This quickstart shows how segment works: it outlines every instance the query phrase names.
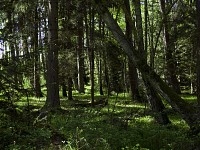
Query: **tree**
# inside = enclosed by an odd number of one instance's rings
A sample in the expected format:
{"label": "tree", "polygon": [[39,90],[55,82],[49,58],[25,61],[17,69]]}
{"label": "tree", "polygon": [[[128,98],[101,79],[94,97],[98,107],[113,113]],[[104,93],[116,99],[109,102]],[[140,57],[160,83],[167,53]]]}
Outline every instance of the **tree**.
{"label": "tree", "polygon": [[16,44],[15,37],[15,31],[16,25],[14,17],[14,4],[13,6],[14,1],[13,0],[8,3],[8,4],[10,7],[7,11],[8,24],[7,22],[8,29],[8,35],[10,36],[9,39],[9,45],[10,45],[9,47],[10,51],[12,68],[10,70],[11,72],[10,73],[12,74],[16,85],[18,84],[18,80],[17,69],[16,71],[17,67],[17,55],[16,57],[17,51],[16,53],[17,49],[16,47],[15,49],[15,42]]}
{"label": "tree", "polygon": [[197,65],[196,63],[197,69],[197,99],[199,106],[200,104],[200,43],[199,45],[200,41],[200,35],[199,37],[200,33],[200,0],[196,0],[196,4],[197,18],[197,35],[196,33],[197,41],[197,45],[196,43],[197,47]]}
{"label": "tree", "polygon": [[[158,123],[162,124],[166,124],[170,123],[169,119],[164,111],[165,107],[160,97],[157,93],[156,91],[148,80],[144,74],[143,73],[142,77],[145,85],[147,89],[147,93],[149,102],[151,107],[155,114],[154,116]],[[136,37],[138,37],[137,41],[138,47],[140,54],[141,59],[144,63],[146,62],[147,64],[147,52],[144,46],[143,33],[142,22],[141,9],[140,4],[140,0],[135,0],[134,2],[136,18],[136,24],[138,36]]]}
{"label": "tree", "polygon": [[97,58],[97,63],[98,73],[98,77],[99,91],[100,95],[104,95],[103,89],[102,74],[102,69],[103,71],[102,66],[103,66],[102,63],[103,65],[102,60],[102,48],[103,44],[102,40],[104,36],[104,30],[103,32],[104,28],[104,24],[103,24],[101,16],[99,16],[99,21],[98,19],[99,23],[99,33],[101,37],[100,40],[98,53],[99,55]]}
{"label": "tree", "polygon": [[163,19],[163,28],[164,36],[163,42],[164,40],[165,49],[166,57],[165,55],[166,65],[166,76],[169,83],[173,88],[176,92],[180,94],[181,93],[179,83],[176,76],[176,72],[177,68],[176,67],[176,63],[173,54],[175,48],[174,44],[175,40],[174,42],[171,35],[170,37],[169,29],[170,27],[168,23],[168,17],[166,11],[166,4],[165,0],[160,0],[160,5],[162,13]]}
{"label": "tree", "polygon": [[[141,98],[139,94],[138,79],[138,75],[137,70],[135,66],[135,64],[131,63],[131,60],[128,60],[129,76],[131,92],[132,99],[137,101],[140,102],[141,102]],[[131,23],[129,19],[127,18],[130,17],[131,17],[130,4],[129,0],[124,0],[125,8],[127,12],[126,14],[125,12],[126,28],[126,34],[128,41],[129,39],[130,44],[133,44],[133,40],[132,33],[133,28]]]}
{"label": "tree", "polygon": [[59,92],[58,73],[58,47],[59,49],[58,42],[58,0],[49,0],[48,15],[48,29],[49,27],[48,36],[48,40],[49,48],[48,46],[47,65],[47,99],[45,105],[46,108],[49,109],[55,109],[60,107]]}
{"label": "tree", "polygon": [[94,26],[95,28],[94,24],[95,24],[94,20],[95,14],[94,9],[92,6],[89,8],[90,24],[90,38],[89,51],[90,67],[90,75],[91,91],[91,102],[93,106],[94,104],[94,41],[95,43],[94,38]]}
{"label": "tree", "polygon": [[143,61],[136,51],[132,51],[133,48],[131,44],[129,43],[121,29],[108,10],[104,5],[103,1],[98,1],[94,0],[95,5],[96,5],[99,12],[102,16],[103,20],[105,21],[108,27],[113,34],[115,38],[123,49],[126,54],[136,65],[142,74],[150,84],[153,88],[157,92],[165,99],[166,99],[168,103],[172,106],[172,108],[178,112],[179,112],[183,119],[187,122],[190,127],[194,132],[199,133],[200,131],[199,123],[198,122],[200,121],[198,116],[197,113],[199,113],[198,109],[195,107],[191,105],[186,102],[163,81],[157,73],[153,70],[145,63]]}
{"label": "tree", "polygon": [[83,3],[84,2],[80,1],[78,7],[78,20],[77,18],[78,25],[77,23],[78,27],[78,41],[77,56],[77,60],[78,76],[78,89],[80,93],[84,93],[85,89],[84,91],[84,76],[85,72],[84,65],[84,54],[83,47],[84,41],[83,43],[84,39],[83,22],[84,13],[83,9],[84,11]]}
{"label": "tree", "polygon": [[39,40],[38,39],[38,27],[39,29],[38,24],[39,24],[38,11],[38,6],[36,3],[35,10],[35,26],[34,30],[35,28],[34,35],[34,82],[35,96],[38,97],[42,97],[42,93],[40,83],[40,66],[39,68],[40,60],[39,48],[38,44]]}

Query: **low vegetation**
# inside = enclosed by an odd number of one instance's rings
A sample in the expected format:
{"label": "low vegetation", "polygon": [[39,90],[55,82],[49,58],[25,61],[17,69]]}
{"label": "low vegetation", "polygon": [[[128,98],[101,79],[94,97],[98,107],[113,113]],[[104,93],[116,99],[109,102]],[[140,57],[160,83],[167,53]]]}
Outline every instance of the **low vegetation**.
{"label": "low vegetation", "polygon": [[[57,111],[40,113],[41,108],[45,102],[44,98],[39,100],[34,98],[28,98],[29,104],[25,98],[12,104],[5,101],[1,101],[0,118],[0,134],[1,132],[0,140],[1,142],[0,149],[11,149],[16,150],[21,149],[25,150],[38,149],[44,149],[79,150],[121,150],[137,150],[141,149],[146,150],[170,150],[172,149],[181,150],[185,149],[192,150],[200,146],[200,140],[199,135],[195,136],[191,136],[189,128],[186,124],[170,107],[166,107],[166,110],[169,115],[172,124],[165,126],[159,125],[153,118],[154,115],[149,108],[148,103],[135,103],[129,100],[129,96],[122,94],[115,96],[108,97],[97,96],[95,97],[96,101],[104,101],[108,98],[108,103],[106,106],[99,103],[93,107],[91,105],[87,105],[89,96],[85,95],[75,95],[73,101],[69,101],[65,99],[61,100],[62,109]],[[184,95],[184,98],[193,102],[194,98],[193,97]]]}

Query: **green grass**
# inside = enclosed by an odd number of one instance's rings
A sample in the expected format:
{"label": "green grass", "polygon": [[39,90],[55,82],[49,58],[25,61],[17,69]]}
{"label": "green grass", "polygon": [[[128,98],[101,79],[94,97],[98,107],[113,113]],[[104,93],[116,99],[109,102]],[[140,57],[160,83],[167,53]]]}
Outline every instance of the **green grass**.
{"label": "green grass", "polygon": [[[132,102],[128,96],[129,95],[119,94],[117,98],[116,95],[109,97],[109,105],[102,107],[80,107],[76,108],[72,104],[78,101],[90,101],[90,94],[80,95],[75,92],[73,101],[69,101],[63,98],[61,98],[62,111],[53,112],[42,118],[36,118],[40,114],[36,112],[45,104],[45,98],[37,99],[33,97],[28,98],[30,106],[36,106],[29,112],[25,109],[27,106],[27,99],[23,98],[18,102],[15,103],[19,108],[18,114],[13,117],[0,109],[0,134],[1,132],[0,141],[1,139],[0,149],[21,149],[25,150],[38,149],[48,149],[77,150],[137,150],[141,149],[160,150],[169,150],[173,149],[180,150],[192,150],[196,145],[200,143],[199,137],[192,137],[188,136],[189,129],[186,123],[175,113],[170,113],[169,117],[172,122],[171,125],[164,126],[157,124],[151,114],[147,104],[141,104]],[[185,100],[194,102],[195,98],[193,99],[189,96],[184,95]],[[98,100],[104,98],[104,96],[95,95],[95,99]]]}

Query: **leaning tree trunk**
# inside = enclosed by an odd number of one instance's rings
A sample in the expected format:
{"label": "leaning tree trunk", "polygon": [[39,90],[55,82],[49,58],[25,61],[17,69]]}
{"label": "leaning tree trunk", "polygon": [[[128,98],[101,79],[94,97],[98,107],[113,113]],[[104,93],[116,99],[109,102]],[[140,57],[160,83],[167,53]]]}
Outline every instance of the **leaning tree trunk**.
{"label": "leaning tree trunk", "polygon": [[123,32],[106,7],[104,7],[103,2],[94,0],[95,6],[97,6],[97,8],[103,19],[106,23],[108,27],[113,34],[115,38],[131,61],[136,64],[136,65],[139,70],[150,84],[162,97],[166,99],[168,103],[172,106],[173,109],[177,111],[188,124],[192,130],[199,132],[200,132],[200,130],[199,123],[200,119],[197,114],[199,111],[197,108],[186,102],[171,88],[162,80],[158,74],[147,65],[136,51],[131,51],[133,50],[133,46],[129,43],[125,36]]}
{"label": "leaning tree trunk", "polygon": [[158,93],[157,92],[148,80],[145,79],[145,77],[143,77],[144,83],[147,89],[148,100],[150,105],[153,112],[153,115],[155,119],[159,124],[166,125],[170,123],[171,123],[165,111],[165,107]]}
{"label": "leaning tree trunk", "polygon": [[[144,75],[142,75],[143,80],[147,89],[148,97],[149,97],[148,99],[152,109],[155,112],[153,113],[157,113],[157,115],[154,115],[154,116],[158,123],[162,124],[166,124],[170,123],[170,122],[166,113],[164,110],[165,108],[163,103],[160,97],[155,90],[151,85],[149,81],[148,81]],[[147,52],[144,46],[143,34],[142,21],[141,11],[140,4],[140,0],[135,0],[134,2],[136,18],[136,25],[138,33],[138,40],[137,38],[139,52],[140,52],[141,59],[143,59],[143,62],[147,63]]]}
{"label": "leaning tree trunk", "polygon": [[48,33],[48,40],[49,48],[48,46],[47,65],[47,99],[45,104],[45,108],[48,109],[55,109],[60,107],[59,91],[58,74],[58,0],[49,0],[48,21],[49,30]]}

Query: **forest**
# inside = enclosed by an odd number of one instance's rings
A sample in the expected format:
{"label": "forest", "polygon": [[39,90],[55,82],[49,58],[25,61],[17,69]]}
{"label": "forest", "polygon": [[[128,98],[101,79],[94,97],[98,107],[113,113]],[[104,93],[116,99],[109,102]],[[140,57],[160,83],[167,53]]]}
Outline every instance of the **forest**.
{"label": "forest", "polygon": [[200,150],[200,0],[0,0],[0,119],[0,150],[112,150]]}

